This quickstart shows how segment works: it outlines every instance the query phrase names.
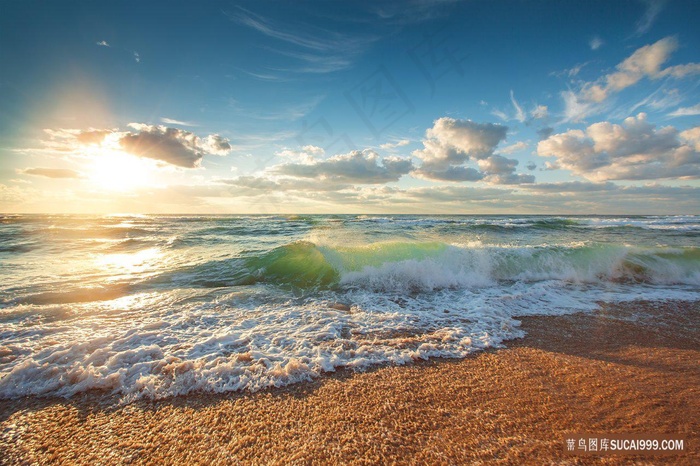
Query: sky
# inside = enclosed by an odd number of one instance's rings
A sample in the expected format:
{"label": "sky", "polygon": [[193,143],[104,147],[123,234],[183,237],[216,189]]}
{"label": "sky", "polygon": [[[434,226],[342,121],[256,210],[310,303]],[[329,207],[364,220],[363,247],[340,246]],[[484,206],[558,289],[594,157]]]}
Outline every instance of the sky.
{"label": "sky", "polygon": [[274,213],[539,214],[700,214],[700,2],[679,0],[559,1],[460,0],[354,1],[166,1],[0,1],[0,213],[160,213],[175,214]]}

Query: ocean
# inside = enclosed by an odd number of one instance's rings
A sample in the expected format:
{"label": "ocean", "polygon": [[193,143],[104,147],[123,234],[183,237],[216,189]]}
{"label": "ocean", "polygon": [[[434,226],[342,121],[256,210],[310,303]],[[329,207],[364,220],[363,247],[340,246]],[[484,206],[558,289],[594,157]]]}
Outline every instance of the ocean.
{"label": "ocean", "polygon": [[94,390],[106,391],[128,401],[146,397],[157,399],[197,392],[252,391],[306,381],[339,368],[365,369],[378,364],[404,364],[433,357],[458,358],[523,336],[518,317],[595,311],[600,302],[683,300],[700,300],[700,216],[452,216],[412,215],[179,216],[143,215],[86,216],[70,215],[0,215],[0,399],[30,395],[66,397]]}

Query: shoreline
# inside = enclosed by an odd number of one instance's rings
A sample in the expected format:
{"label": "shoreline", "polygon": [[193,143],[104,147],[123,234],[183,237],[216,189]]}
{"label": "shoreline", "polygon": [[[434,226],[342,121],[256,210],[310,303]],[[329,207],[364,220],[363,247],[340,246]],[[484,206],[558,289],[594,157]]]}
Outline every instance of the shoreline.
{"label": "shoreline", "polygon": [[[6,452],[0,463],[93,463],[103,461],[120,464],[163,463],[347,463],[466,463],[507,464],[518,463],[617,464],[636,461],[640,464],[699,464],[700,452],[696,444],[700,436],[700,302],[671,302],[604,303],[596,313],[521,318],[525,338],[506,342],[506,348],[479,352],[462,359],[434,359],[405,366],[380,366],[361,373],[345,369],[304,383],[252,393],[196,394],[156,401],[144,400],[121,406],[105,395],[89,394],[63,399],[30,397],[16,400],[0,400],[0,448]],[[563,452],[565,432],[664,434],[678,434],[686,438],[686,450],[669,456],[652,455],[592,457],[572,456]]]}

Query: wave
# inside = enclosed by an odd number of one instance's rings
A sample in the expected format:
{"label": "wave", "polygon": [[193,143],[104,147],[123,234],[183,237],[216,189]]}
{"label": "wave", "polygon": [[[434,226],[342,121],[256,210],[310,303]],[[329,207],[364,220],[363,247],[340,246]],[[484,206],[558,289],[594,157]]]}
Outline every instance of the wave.
{"label": "wave", "polygon": [[[531,282],[554,280],[577,283],[622,282],[639,282],[655,284],[700,284],[700,248],[640,248],[621,245],[596,244],[558,245],[535,247],[490,246],[477,243],[466,245],[454,245],[427,243],[396,243],[380,246],[390,251],[393,258],[371,258],[381,263],[363,263],[365,251],[345,251],[339,266],[342,285],[363,287],[375,290],[412,291],[426,291],[447,288],[472,288],[494,285],[500,282]],[[338,251],[333,251],[329,256],[332,262]]]}
{"label": "wave", "polygon": [[485,245],[479,242],[456,244],[437,242],[390,241],[358,246],[328,246],[303,241],[291,243],[266,252],[249,252],[243,257],[208,262],[176,271],[177,282],[187,281],[194,286],[217,287],[264,283],[308,289],[333,289],[351,287],[377,291],[402,291],[411,292],[463,288],[469,289],[495,285],[501,282],[533,282],[551,280],[578,283],[624,282],[658,284],[700,284],[700,248],[647,248],[610,244],[584,244],[529,246]]}

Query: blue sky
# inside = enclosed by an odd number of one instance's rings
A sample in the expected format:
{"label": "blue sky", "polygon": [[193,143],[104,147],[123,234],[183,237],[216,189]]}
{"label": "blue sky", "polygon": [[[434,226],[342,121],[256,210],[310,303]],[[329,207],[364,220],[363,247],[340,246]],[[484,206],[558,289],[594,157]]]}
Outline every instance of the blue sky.
{"label": "blue sky", "polygon": [[276,213],[700,213],[700,32],[696,24],[700,3],[693,1],[531,1],[287,2],[21,2],[0,0],[0,143],[0,212]]}

